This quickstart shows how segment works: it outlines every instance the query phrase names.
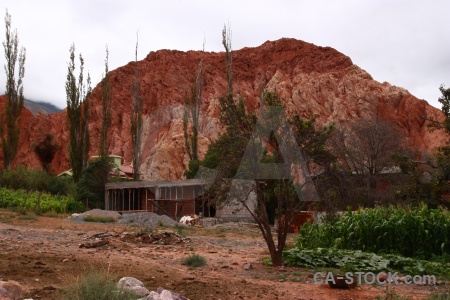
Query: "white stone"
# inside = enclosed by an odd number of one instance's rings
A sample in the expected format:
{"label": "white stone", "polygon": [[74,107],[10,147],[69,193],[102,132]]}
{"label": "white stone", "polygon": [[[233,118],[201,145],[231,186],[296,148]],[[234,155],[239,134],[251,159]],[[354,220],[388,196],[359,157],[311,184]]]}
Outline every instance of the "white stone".
{"label": "white stone", "polygon": [[151,291],[147,297],[146,300],[161,300],[160,296],[157,292],[153,291]]}
{"label": "white stone", "polygon": [[132,287],[143,286],[143,283],[139,280],[135,278],[131,277],[124,277],[120,279],[117,285],[117,288],[120,289],[130,288]]}
{"label": "white stone", "polygon": [[172,293],[168,290],[163,290],[160,295],[160,299],[163,300],[174,300],[172,296]]}

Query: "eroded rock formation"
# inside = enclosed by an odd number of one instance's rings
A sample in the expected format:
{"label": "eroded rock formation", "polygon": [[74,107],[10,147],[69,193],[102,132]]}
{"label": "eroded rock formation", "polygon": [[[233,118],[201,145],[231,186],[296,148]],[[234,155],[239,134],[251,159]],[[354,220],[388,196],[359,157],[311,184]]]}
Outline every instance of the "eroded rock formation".
{"label": "eroded rock formation", "polygon": [[[234,91],[245,97],[250,111],[259,109],[260,86],[279,92],[288,115],[296,114],[309,118],[316,114],[320,123],[343,123],[361,118],[378,117],[394,123],[404,132],[412,146],[422,151],[432,151],[446,142],[446,134],[437,131],[430,133],[425,123],[425,116],[443,119],[441,112],[424,101],[416,98],[405,89],[376,81],[366,72],[352,63],[350,58],[329,47],[319,47],[309,43],[292,39],[282,39],[273,42],[269,41],[256,48],[245,48],[233,52]],[[132,146],[130,134],[131,86],[137,66],[141,75],[142,94],[144,101],[144,131],[142,143],[143,163],[140,170],[146,179],[180,179],[189,161],[184,145],[182,118],[183,114],[183,97],[191,84],[200,60],[204,54],[204,84],[199,131],[199,148],[201,156],[206,152],[209,143],[217,137],[221,129],[218,121],[219,109],[218,98],[226,93],[225,55],[221,53],[202,53],[198,51],[182,51],[161,50],[149,54],[144,60],[130,63],[111,72],[113,103],[109,153],[123,156],[125,165],[132,162]],[[61,146],[52,164],[53,171],[57,173],[70,168],[68,160],[68,130],[65,112],[34,116],[24,108],[20,149],[15,163],[38,168],[39,163],[31,147],[40,142],[50,132],[54,138],[54,143]],[[94,90],[90,104],[91,120],[89,125],[91,138],[91,155],[97,155],[101,122],[101,88],[99,84]]]}

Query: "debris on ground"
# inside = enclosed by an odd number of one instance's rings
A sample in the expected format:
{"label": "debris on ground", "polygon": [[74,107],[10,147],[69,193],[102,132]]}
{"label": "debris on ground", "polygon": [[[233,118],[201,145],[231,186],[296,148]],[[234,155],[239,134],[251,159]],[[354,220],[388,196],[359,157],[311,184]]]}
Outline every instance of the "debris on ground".
{"label": "debris on ground", "polygon": [[199,216],[195,214],[190,214],[192,215],[186,215],[182,217],[181,218],[179,222],[179,223],[192,226],[196,225],[200,225],[201,221]]}
{"label": "debris on ground", "polygon": [[108,244],[110,242],[106,239],[101,239],[97,238],[93,241],[89,241],[84,243],[79,244],[79,248],[95,248],[103,246]]}
{"label": "debris on ground", "polygon": [[166,231],[149,233],[143,232],[124,232],[120,233],[110,231],[99,233],[86,237],[86,242],[79,244],[79,248],[93,248],[102,247],[106,245],[113,247],[115,242],[123,242],[137,244],[154,244],[163,245],[186,244],[190,244],[191,242],[190,238],[183,237],[175,233]]}
{"label": "debris on ground", "polygon": [[171,232],[164,231],[162,232],[158,232],[147,234],[148,233],[125,232],[120,235],[120,238],[122,241],[136,243],[144,243],[153,244],[168,245],[184,243],[190,242],[190,239],[181,236],[175,233]]}

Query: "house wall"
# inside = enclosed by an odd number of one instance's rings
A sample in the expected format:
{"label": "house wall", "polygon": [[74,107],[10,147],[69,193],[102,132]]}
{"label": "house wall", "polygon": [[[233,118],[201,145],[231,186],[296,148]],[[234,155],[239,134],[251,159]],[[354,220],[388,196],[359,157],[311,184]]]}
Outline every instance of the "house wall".
{"label": "house wall", "polygon": [[253,217],[243,204],[244,202],[251,211],[255,211],[257,207],[256,193],[252,191],[254,186],[254,181],[240,180],[233,180],[233,182],[226,201],[222,204],[217,206],[216,217],[221,219],[225,221],[243,221],[254,222]]}
{"label": "house wall", "polygon": [[105,197],[107,197],[107,201],[105,204],[107,210],[123,211],[136,210],[140,210],[140,201],[138,191],[138,189],[118,189],[114,190],[107,190]]}
{"label": "house wall", "polygon": [[141,189],[141,204],[140,202],[141,209],[160,214],[168,214],[169,216],[178,220],[183,216],[193,214],[195,213],[195,197],[198,191],[198,187],[194,186],[179,187],[145,188]]}
{"label": "house wall", "polygon": [[205,217],[216,217],[228,221],[253,221],[253,217],[243,204],[244,202],[254,212],[257,206],[256,195],[253,191],[253,187],[254,181],[237,180],[233,180],[234,183],[226,203],[211,208],[205,201],[205,208],[202,207],[203,202],[201,197],[203,190],[203,185],[185,185],[187,184],[161,186],[157,185],[146,187],[137,187],[121,188],[122,185],[117,184],[117,188],[108,189],[106,193],[106,209],[119,211],[136,210],[147,211],[162,214],[166,214],[175,219],[179,220],[183,215],[201,214]]}

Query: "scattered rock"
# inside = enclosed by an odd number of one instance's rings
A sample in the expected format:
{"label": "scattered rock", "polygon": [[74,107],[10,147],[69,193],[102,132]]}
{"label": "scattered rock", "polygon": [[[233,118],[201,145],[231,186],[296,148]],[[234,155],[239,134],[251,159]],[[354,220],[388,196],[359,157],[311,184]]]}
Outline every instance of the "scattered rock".
{"label": "scattered rock", "polygon": [[117,285],[117,288],[121,290],[126,290],[134,292],[138,297],[146,296],[150,294],[150,291],[144,287],[142,282],[139,280],[135,278],[131,277],[124,277],[119,280],[119,281]]}
{"label": "scattered rock", "polygon": [[149,295],[144,299],[147,300],[161,300],[160,296],[157,292],[153,291],[151,291]]}
{"label": "scattered rock", "polygon": [[245,270],[249,270],[253,269],[253,265],[250,263],[246,263],[246,265],[245,263],[243,267],[244,269]]}
{"label": "scattered rock", "polygon": [[160,297],[161,300],[189,300],[189,299],[177,293],[167,290],[163,288],[159,287],[157,290],[157,293],[159,293]]}
{"label": "scattered rock", "polygon": [[0,281],[0,287],[2,290],[0,291],[0,295],[5,298],[8,299],[8,298],[13,300],[18,299],[19,299],[21,295],[23,290],[21,286],[18,282],[14,281],[10,280],[12,281]]}

